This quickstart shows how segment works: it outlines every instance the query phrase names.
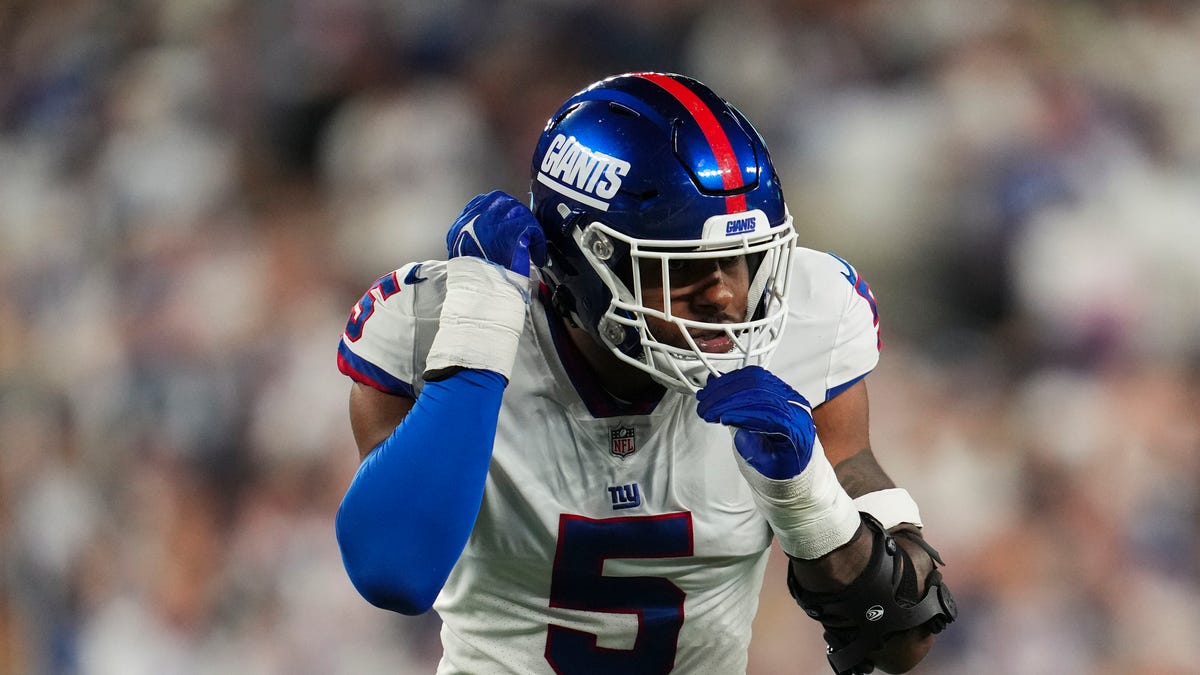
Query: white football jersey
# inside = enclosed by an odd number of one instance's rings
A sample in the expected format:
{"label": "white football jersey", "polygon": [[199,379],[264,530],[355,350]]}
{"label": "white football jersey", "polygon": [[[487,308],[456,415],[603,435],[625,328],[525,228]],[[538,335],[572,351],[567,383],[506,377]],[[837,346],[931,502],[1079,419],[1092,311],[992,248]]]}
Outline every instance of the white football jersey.
{"label": "white football jersey", "polygon": [[[493,454],[481,509],[470,539],[434,606],[443,621],[440,675],[489,673],[558,674],[610,672],[731,674],[745,672],[749,640],[772,536],[735,464],[730,430],[699,419],[694,397],[670,391],[660,401],[624,403],[611,398],[587,377],[583,361],[546,305],[536,298],[530,309],[509,386],[504,393]],[[869,290],[849,265],[829,254],[799,248],[795,255],[790,322],[771,368],[816,406],[868,374],[878,360],[877,315]],[[424,360],[437,329],[446,276],[443,262],[413,263],[380,279],[356,306],[339,348],[339,366],[349,377],[389,393],[419,396]]]}

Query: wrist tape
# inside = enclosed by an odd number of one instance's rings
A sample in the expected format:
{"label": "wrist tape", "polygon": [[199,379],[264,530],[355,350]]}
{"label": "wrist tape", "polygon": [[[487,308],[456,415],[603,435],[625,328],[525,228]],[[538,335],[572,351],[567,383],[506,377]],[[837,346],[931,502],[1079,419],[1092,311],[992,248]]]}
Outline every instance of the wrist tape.
{"label": "wrist tape", "polygon": [[426,374],[454,367],[487,370],[509,378],[512,370],[530,299],[530,279],[480,258],[464,256],[447,260],[446,294],[441,311],[439,327],[426,360]]}
{"label": "wrist tape", "polygon": [[923,527],[918,506],[907,490],[900,488],[890,488],[864,494],[854,499],[854,504],[859,511],[868,513],[881,523],[884,529],[888,530],[903,523],[909,523],[919,528]]}
{"label": "wrist tape", "polygon": [[814,439],[814,446],[809,463],[797,477],[784,480],[769,479],[761,474],[737,453],[736,457],[739,468],[752,489],[754,499],[773,530],[784,552],[791,557],[808,560],[819,558],[850,541],[860,527],[861,517],[853,502],[838,481],[818,439]]}

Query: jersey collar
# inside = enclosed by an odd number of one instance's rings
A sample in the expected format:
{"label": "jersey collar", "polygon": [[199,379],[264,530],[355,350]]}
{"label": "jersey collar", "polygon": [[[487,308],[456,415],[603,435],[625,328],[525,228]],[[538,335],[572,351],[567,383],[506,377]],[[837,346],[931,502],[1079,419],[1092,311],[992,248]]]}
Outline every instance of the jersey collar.
{"label": "jersey collar", "polygon": [[539,296],[555,351],[574,389],[592,416],[598,418],[644,415],[652,413],[665,394],[665,388],[650,392],[644,397],[630,401],[619,399],[600,386],[592,368],[568,334],[562,318],[553,308],[548,287],[543,282],[539,286]]}

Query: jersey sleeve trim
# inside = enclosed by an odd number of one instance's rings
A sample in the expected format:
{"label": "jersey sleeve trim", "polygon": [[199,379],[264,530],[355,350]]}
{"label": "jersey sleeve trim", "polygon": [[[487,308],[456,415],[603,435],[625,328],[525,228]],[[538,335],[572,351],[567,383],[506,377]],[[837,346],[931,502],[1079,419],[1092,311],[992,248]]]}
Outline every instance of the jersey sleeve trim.
{"label": "jersey sleeve trim", "polygon": [[878,363],[881,346],[878,311],[874,297],[867,283],[850,263],[835,254],[829,253],[830,257],[839,264],[839,274],[847,283],[843,290],[845,300],[836,330],[825,379],[826,384],[825,401],[829,400],[849,389],[872,372]]}
{"label": "jersey sleeve trim", "polygon": [[853,378],[846,382],[831,388],[827,389],[824,401],[828,401],[839,395],[866,377],[871,371],[868,371],[858,376]]}
{"label": "jersey sleeve trim", "polygon": [[403,381],[354,353],[347,345],[345,339],[339,342],[337,360],[339,370],[355,381],[372,387],[385,393],[415,398],[415,392],[411,384]]}

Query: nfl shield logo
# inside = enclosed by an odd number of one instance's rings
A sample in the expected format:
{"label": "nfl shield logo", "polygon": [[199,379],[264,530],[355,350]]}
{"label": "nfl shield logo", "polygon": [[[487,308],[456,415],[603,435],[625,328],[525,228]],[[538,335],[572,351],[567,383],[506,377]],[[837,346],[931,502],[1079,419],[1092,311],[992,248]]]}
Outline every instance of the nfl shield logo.
{"label": "nfl shield logo", "polygon": [[619,458],[623,459],[632,454],[636,451],[635,430],[633,427],[620,427],[611,430],[611,453]]}

